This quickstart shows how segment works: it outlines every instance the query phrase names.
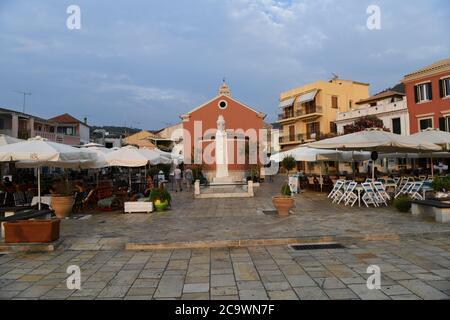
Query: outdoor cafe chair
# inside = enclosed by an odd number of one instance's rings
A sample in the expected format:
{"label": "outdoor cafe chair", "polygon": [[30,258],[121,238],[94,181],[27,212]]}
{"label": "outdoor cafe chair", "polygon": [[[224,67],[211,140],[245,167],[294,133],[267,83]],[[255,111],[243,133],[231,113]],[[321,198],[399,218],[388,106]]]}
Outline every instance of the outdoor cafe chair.
{"label": "outdoor cafe chair", "polygon": [[368,208],[371,203],[373,205],[378,208],[380,200],[371,183],[363,183],[361,184],[365,193],[364,194],[362,197],[362,199],[364,203]]}
{"label": "outdoor cafe chair", "polygon": [[359,196],[354,192],[357,185],[357,182],[351,182],[349,185],[345,199],[345,206],[350,205],[352,208],[356,202],[359,198]]}
{"label": "outdoor cafe chair", "polygon": [[408,192],[409,195],[412,199],[417,200],[424,200],[424,198],[420,193],[421,190],[424,183],[425,182],[415,182]]}
{"label": "outdoor cafe chair", "polygon": [[387,201],[391,200],[389,195],[386,191],[384,185],[380,182],[374,182],[373,185],[374,188],[377,193],[378,198],[380,202],[385,204],[387,207],[388,205]]}
{"label": "outdoor cafe chair", "polygon": [[350,181],[339,197],[336,198],[336,203],[340,204],[343,200],[346,202],[348,196],[352,193],[354,193],[354,190],[357,185],[357,183],[353,181]]}
{"label": "outdoor cafe chair", "polygon": [[344,181],[342,180],[337,180],[333,188],[329,194],[328,194],[327,198],[334,198],[336,192],[342,188],[344,184]]}
{"label": "outdoor cafe chair", "polygon": [[398,198],[401,194],[402,195],[408,194],[408,193],[413,186],[415,184],[412,182],[406,182],[408,183],[404,184],[396,194],[394,198]]}
{"label": "outdoor cafe chair", "polygon": [[18,191],[18,192],[13,193],[14,204],[16,207],[20,207],[31,206],[29,205],[32,204],[27,202],[24,194],[22,191]]}

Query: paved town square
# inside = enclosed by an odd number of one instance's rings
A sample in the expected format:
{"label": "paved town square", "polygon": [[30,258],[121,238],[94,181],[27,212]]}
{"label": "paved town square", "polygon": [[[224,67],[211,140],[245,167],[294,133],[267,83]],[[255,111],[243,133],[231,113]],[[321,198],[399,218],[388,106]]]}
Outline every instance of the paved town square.
{"label": "paved town square", "polygon": [[[63,221],[62,231],[65,236],[54,252],[19,253],[0,256],[0,298],[5,299],[303,299],[448,299],[450,295],[450,231],[447,225],[437,224],[431,219],[417,218],[397,212],[391,208],[347,208],[325,202],[326,196],[308,192],[296,196],[296,205],[290,218],[281,218],[261,212],[272,208],[266,196],[286,178],[281,176],[271,183],[264,184],[251,201],[243,203],[232,199],[194,200],[191,194],[181,193],[174,197],[173,210],[162,213],[127,215],[117,212],[81,214],[75,218]],[[295,251],[288,244],[327,241],[342,243],[345,248]],[[81,268],[81,290],[67,290],[67,266],[76,265]],[[381,290],[367,289],[367,269],[372,264],[381,268]],[[224,240],[258,240],[262,245],[253,242],[250,246],[220,247]],[[168,246],[174,249],[148,250],[125,250],[127,244]],[[288,243],[281,245],[263,245],[284,240]],[[190,244],[204,248],[179,248]]]}

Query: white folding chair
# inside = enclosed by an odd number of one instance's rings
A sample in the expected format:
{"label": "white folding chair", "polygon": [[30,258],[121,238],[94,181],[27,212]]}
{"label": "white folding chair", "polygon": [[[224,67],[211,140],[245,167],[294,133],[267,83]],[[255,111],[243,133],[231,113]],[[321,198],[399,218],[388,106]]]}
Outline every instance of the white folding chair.
{"label": "white folding chair", "polygon": [[378,208],[380,200],[378,197],[371,183],[364,183],[360,184],[362,185],[364,192],[364,196],[363,194],[362,199],[364,203],[368,208],[370,204],[371,204]]}
{"label": "white folding chair", "polygon": [[387,201],[391,200],[389,195],[386,191],[384,186],[380,181],[379,183],[378,181],[373,183],[373,186],[378,196],[380,203],[384,203],[387,207],[388,205]]}
{"label": "white folding chair", "polygon": [[424,200],[423,196],[420,193],[421,190],[424,183],[425,182],[415,182],[408,192],[408,194],[412,199],[417,200]]}
{"label": "white folding chair", "polygon": [[396,194],[394,198],[398,198],[401,194],[402,195],[408,194],[408,193],[413,186],[415,184],[412,182],[406,182],[403,186]]}
{"label": "white folding chair", "polygon": [[351,188],[352,184],[353,181],[345,181],[343,186],[335,195],[335,199],[334,197],[333,203],[338,203],[338,204],[347,197],[347,195]]}
{"label": "white folding chair", "polygon": [[344,185],[344,181],[342,180],[337,180],[332,190],[328,195],[327,198],[334,198],[335,195],[337,191],[341,189]]}
{"label": "white folding chair", "polygon": [[345,197],[345,203],[344,203],[347,207],[347,205],[351,205],[352,208],[356,202],[359,198],[358,195],[354,192],[357,185],[357,182],[352,181],[348,186],[347,191]]}

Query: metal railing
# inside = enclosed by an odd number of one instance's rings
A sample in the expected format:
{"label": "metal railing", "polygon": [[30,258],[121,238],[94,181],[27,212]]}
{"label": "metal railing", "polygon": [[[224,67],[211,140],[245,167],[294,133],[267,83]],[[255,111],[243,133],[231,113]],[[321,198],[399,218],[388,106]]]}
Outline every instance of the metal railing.
{"label": "metal railing", "polygon": [[302,107],[301,109],[291,112],[287,113],[278,114],[278,120],[283,120],[292,118],[297,117],[306,116],[312,114],[322,114],[323,110],[322,106],[313,106],[315,107],[310,107],[306,108]]}

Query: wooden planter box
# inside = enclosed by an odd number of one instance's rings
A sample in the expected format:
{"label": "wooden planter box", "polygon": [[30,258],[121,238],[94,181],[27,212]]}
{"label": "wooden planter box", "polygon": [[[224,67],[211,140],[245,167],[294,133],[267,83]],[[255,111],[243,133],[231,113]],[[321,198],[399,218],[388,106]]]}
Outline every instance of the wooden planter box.
{"label": "wooden planter box", "polygon": [[5,243],[48,243],[53,242],[59,239],[60,233],[60,220],[25,220],[21,221],[8,222],[4,223],[5,233]]}

